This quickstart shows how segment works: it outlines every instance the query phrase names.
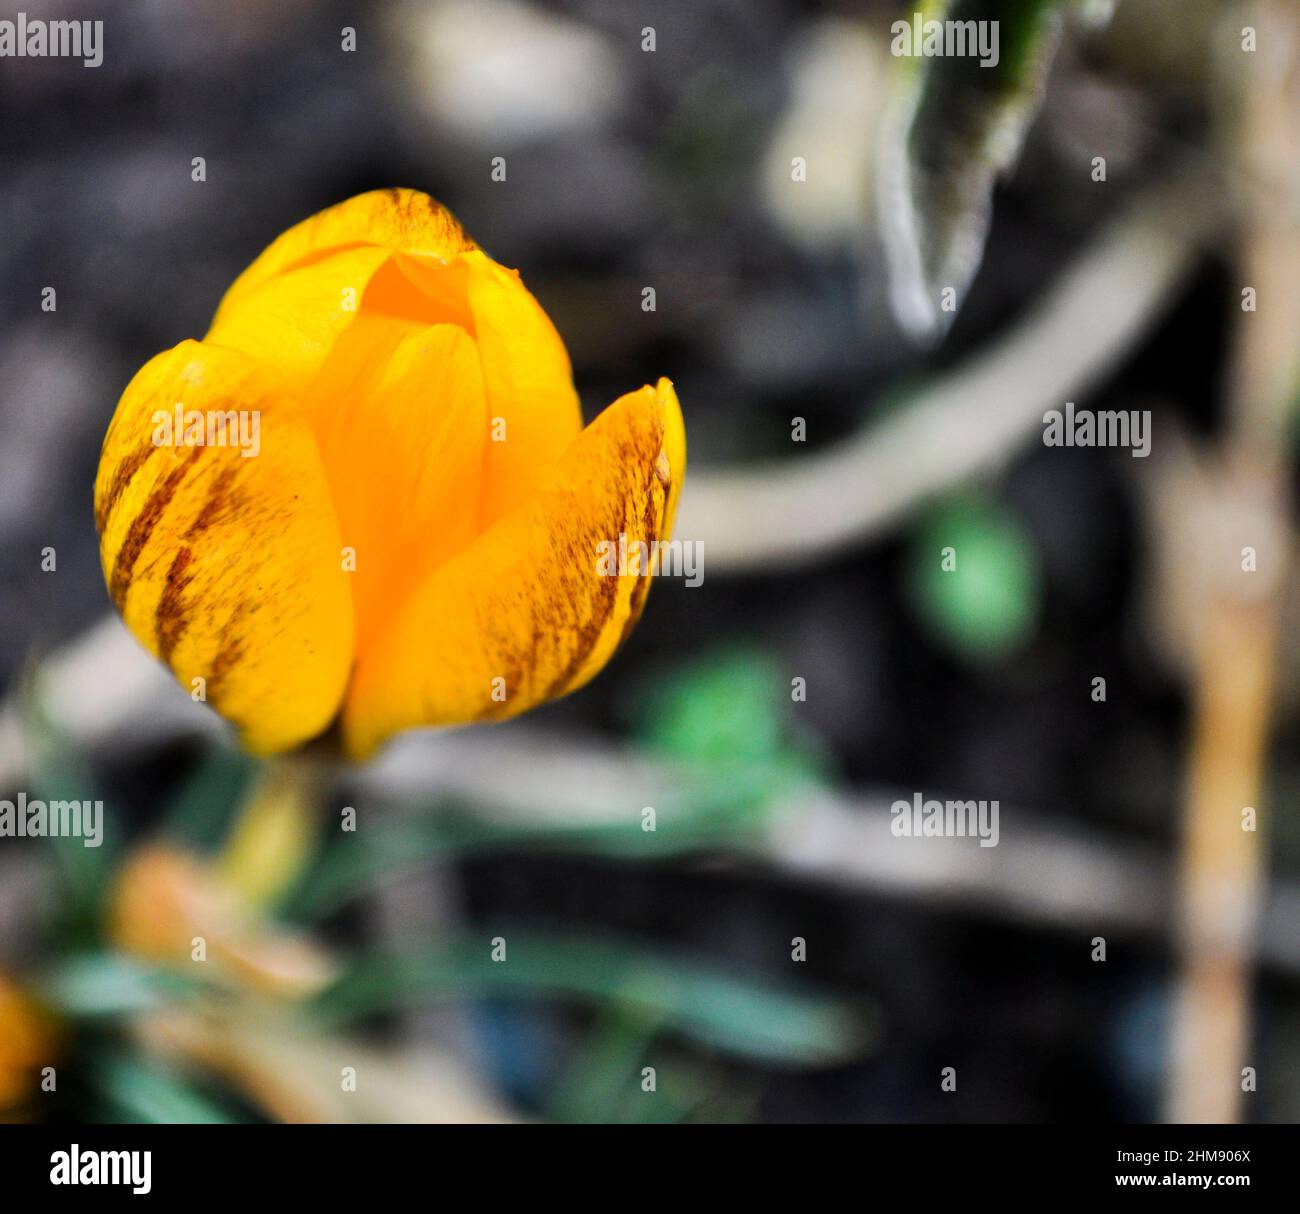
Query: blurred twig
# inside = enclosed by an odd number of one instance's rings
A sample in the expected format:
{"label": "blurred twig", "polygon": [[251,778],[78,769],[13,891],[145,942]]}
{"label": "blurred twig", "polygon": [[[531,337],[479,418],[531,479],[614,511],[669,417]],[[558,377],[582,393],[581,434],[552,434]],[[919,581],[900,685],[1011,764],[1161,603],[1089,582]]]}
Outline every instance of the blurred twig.
{"label": "blurred twig", "polygon": [[[1179,884],[1181,967],[1167,1115],[1172,1122],[1230,1122],[1240,1119],[1244,1067],[1249,1060],[1253,944],[1263,897],[1263,852],[1260,829],[1241,820],[1247,806],[1257,813],[1262,827],[1271,815],[1260,802],[1271,718],[1278,627],[1289,535],[1285,495],[1289,423],[1300,386],[1300,308],[1294,286],[1300,275],[1300,239],[1294,203],[1300,202],[1300,69],[1295,52],[1300,36],[1294,5],[1264,3],[1239,10],[1258,30],[1259,50],[1232,57],[1230,90],[1242,113],[1224,134],[1258,173],[1282,173],[1282,207],[1269,191],[1254,191],[1243,202],[1242,285],[1256,288],[1260,310],[1242,313],[1238,327],[1224,456],[1216,482],[1203,588],[1206,603],[1199,638],[1194,733]],[[1257,552],[1258,567],[1244,568],[1240,553],[1248,546]]]}
{"label": "blurred twig", "polygon": [[999,467],[1041,424],[1043,412],[1085,393],[1143,336],[1191,264],[1199,246],[1223,217],[1219,198],[1207,195],[1198,173],[1151,192],[1100,237],[1008,334],[986,351],[939,378],[893,414],[829,451],[738,471],[692,469],[684,488],[678,535],[704,543],[711,572],[796,569],[876,535],[931,498]]}
{"label": "blurred twig", "polygon": [[[1085,831],[1026,808],[1002,806],[999,846],[981,849],[973,838],[902,839],[892,835],[890,807],[897,796],[909,800],[914,790],[879,789],[843,794],[806,784],[781,798],[760,820],[758,829],[739,834],[734,851],[792,877],[858,890],[977,908],[985,913],[1092,934],[1095,927],[1156,939],[1168,931],[1172,884],[1169,864],[1157,848]],[[658,833],[672,836],[675,805],[689,805],[699,773],[597,744],[514,725],[507,728],[436,736],[409,735],[354,778],[354,795],[368,804],[394,810],[441,793],[472,805],[486,819],[538,831],[549,825],[559,833],[579,822],[592,829],[613,824],[638,831],[642,804],[658,807]],[[1279,886],[1267,902],[1258,947],[1262,960],[1290,972],[1300,972],[1300,886]]]}

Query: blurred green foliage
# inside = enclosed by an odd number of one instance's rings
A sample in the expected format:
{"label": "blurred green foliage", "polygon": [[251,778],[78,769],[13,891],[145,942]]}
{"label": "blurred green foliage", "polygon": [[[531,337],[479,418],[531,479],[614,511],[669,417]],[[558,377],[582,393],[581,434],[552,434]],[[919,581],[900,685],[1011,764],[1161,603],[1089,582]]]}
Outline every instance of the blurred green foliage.
{"label": "blurred green foliage", "polygon": [[1038,558],[1031,536],[1014,513],[991,499],[964,495],[934,508],[915,530],[907,560],[907,576],[911,599],[922,623],[938,642],[963,659],[985,662],[1001,659],[1022,647],[1030,637],[1041,612],[1043,588]]}
{"label": "blurred green foliage", "polygon": [[[559,1120],[731,1120],[749,1117],[760,1095],[756,1083],[738,1085],[729,1061],[804,1067],[829,1065],[867,1053],[875,1032],[874,1007],[789,980],[777,980],[653,942],[538,928],[535,923],[507,932],[510,964],[494,963],[483,931],[418,948],[360,952],[346,960],[342,977],[299,1010],[304,1027],[360,1029],[373,1017],[440,1002],[462,1003],[473,1015],[493,1004],[567,1007],[587,1022],[571,1046],[571,1063],[539,1097],[545,1114]],[[772,805],[818,776],[824,765],[814,739],[793,730],[789,687],[774,657],[756,646],[733,646],[663,674],[639,701],[634,733],[643,755],[674,775],[657,810],[660,829],[642,830],[639,805],[593,824],[585,817],[550,814],[501,816],[442,796],[372,817],[363,831],[331,836],[279,909],[306,925],[346,909],[405,868],[491,849],[552,848],[660,860],[702,849],[742,845],[747,833],[762,831]],[[108,948],[103,926],[107,897],[132,840],[90,850],[78,840],[52,840],[70,912],[52,920],[45,964],[32,980],[35,991],[73,1028],[78,1115],[125,1121],[218,1122],[244,1119],[253,1112],[205,1076],[139,1054],[129,1030],[133,1017],[214,994],[179,971],[141,962]],[[235,750],[206,749],[161,811],[155,835],[200,858],[215,858],[258,786],[259,764]],[[66,740],[44,731],[37,787],[45,796],[95,797],[95,779]],[[652,1044],[662,1097],[648,1102],[617,1076],[637,1073]]]}
{"label": "blurred green foliage", "polygon": [[505,962],[492,959],[492,946],[481,936],[457,940],[437,948],[385,956],[356,958],[345,976],[317,999],[312,1012],[327,1022],[352,1021],[378,1012],[439,1000],[512,996],[518,998],[574,998],[644,1016],[710,1047],[746,1057],[789,1064],[824,1065],[862,1054],[870,1038],[870,1016],[837,997],[814,994],[766,979],[741,977],[719,966],[672,953],[661,946],[618,939],[496,929],[507,950]]}

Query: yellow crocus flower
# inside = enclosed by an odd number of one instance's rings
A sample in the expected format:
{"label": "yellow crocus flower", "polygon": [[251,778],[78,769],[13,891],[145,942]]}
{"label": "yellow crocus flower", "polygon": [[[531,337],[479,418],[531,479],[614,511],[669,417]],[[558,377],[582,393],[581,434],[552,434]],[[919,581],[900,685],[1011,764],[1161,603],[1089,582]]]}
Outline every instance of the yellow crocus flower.
{"label": "yellow crocus flower", "polygon": [[105,439],[94,495],[103,569],[113,601],[138,639],[236,726],[248,750],[265,755],[295,747],[338,721],[345,748],[359,758],[405,728],[503,719],[582,686],[602,668],[641,613],[651,572],[612,576],[598,567],[601,545],[668,540],[685,466],[685,432],[677,397],[667,379],[620,397],[584,429],[565,346],[520,277],[483,254],[446,210],[421,192],[395,189],[364,194],[306,219],[277,238],[230,287],[204,340],[186,340],[148,362],[125,389]]}

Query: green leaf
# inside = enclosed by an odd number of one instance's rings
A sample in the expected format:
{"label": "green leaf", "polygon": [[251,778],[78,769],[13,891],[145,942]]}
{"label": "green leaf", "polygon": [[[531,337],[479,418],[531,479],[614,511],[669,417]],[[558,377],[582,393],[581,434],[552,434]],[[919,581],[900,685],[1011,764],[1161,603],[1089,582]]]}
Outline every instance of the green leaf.
{"label": "green leaf", "polygon": [[[559,1071],[560,1079],[548,1098],[548,1119],[554,1122],[596,1124],[631,1121],[628,1096],[640,1094],[639,1073],[659,1027],[656,1021],[616,1009],[602,1017],[580,1051]],[[669,1119],[681,1120],[685,1111]]]}
{"label": "green leaf", "polygon": [[[984,66],[978,54],[930,56],[914,54],[898,56],[882,143],[878,180],[880,209],[893,305],[901,324],[919,336],[938,336],[954,318],[955,310],[942,307],[942,291],[951,287],[959,304],[979,266],[990,219],[990,201],[996,179],[1014,164],[1039,103],[1069,0],[930,0],[919,7],[921,22],[973,21],[998,30],[997,63]],[[916,40],[911,9],[899,14],[910,25],[907,48]]]}
{"label": "green leaf", "polygon": [[[113,823],[119,820],[104,807],[100,822],[101,838],[97,846],[88,846],[86,837],[50,837],[47,842],[59,873],[58,918],[63,935],[88,946],[98,939],[101,902],[124,842],[113,833]],[[47,806],[53,801],[102,802],[102,794],[71,740],[50,726],[30,701],[26,725],[33,747],[30,799],[45,801]]]}
{"label": "green leaf", "polygon": [[119,954],[95,953],[66,958],[44,972],[37,984],[41,997],[67,1016],[86,1017],[115,1016],[156,1008],[174,1000],[191,989],[188,984],[173,975],[149,967]]}
{"label": "green leaf", "polygon": [[157,1065],[147,1063],[125,1054],[114,1054],[101,1059],[92,1069],[92,1080],[108,1103],[115,1119],[128,1124],[230,1124],[238,1119],[177,1073]]}
{"label": "green leaf", "polygon": [[168,809],[164,821],[163,832],[183,846],[205,850],[215,849],[224,837],[229,824],[248,796],[258,773],[258,762],[234,748],[218,747],[205,754]]}
{"label": "green leaf", "polygon": [[507,941],[508,961],[494,962],[482,937],[457,941],[440,950],[361,959],[342,979],[318,998],[313,1009],[325,1021],[348,1021],[378,1012],[438,1000],[492,997],[576,999],[657,1021],[716,1049],[770,1062],[812,1065],[828,1064],[861,1055],[869,1044],[871,1019],[866,1009],[829,995],[807,994],[761,978],[746,978],[692,958],[676,956],[630,942],[501,931]]}

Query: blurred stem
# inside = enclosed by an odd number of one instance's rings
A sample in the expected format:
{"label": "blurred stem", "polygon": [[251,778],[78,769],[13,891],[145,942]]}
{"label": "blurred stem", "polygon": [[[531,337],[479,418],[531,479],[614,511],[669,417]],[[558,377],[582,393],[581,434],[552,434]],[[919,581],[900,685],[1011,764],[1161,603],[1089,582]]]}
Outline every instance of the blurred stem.
{"label": "blurred stem", "polygon": [[1168,1119],[1180,1123],[1229,1123],[1240,1119],[1241,1067],[1247,1063],[1254,944],[1261,901],[1262,849],[1259,830],[1243,830],[1241,811],[1247,806],[1258,809],[1273,687],[1272,670],[1276,631],[1276,603],[1225,598],[1211,604],[1202,625],[1193,748],[1179,880],[1181,958]]}
{"label": "blurred stem", "polygon": [[1249,1065],[1251,986],[1265,862],[1261,830],[1243,828],[1242,809],[1252,807],[1262,827],[1269,817],[1258,801],[1264,782],[1285,556],[1290,542],[1285,494],[1288,475],[1288,429],[1299,381],[1296,350],[1300,319],[1294,286],[1300,274],[1295,166],[1300,159],[1296,120],[1300,99],[1294,50],[1298,32],[1294,8],[1267,2],[1233,14],[1258,29],[1259,51],[1234,56],[1229,71],[1242,111],[1228,134],[1256,171],[1243,179],[1270,182],[1270,175],[1292,174],[1246,198],[1241,284],[1258,290],[1259,312],[1243,312],[1237,334],[1223,476],[1215,502],[1217,527],[1206,547],[1235,562],[1237,547],[1256,548],[1259,570],[1205,581],[1205,605],[1198,639],[1194,734],[1180,871],[1180,965],[1167,1118],[1180,1123],[1233,1122],[1241,1119],[1242,1067]]}
{"label": "blurred stem", "polygon": [[222,882],[238,890],[250,905],[263,907],[275,903],[295,882],[315,854],[322,798],[330,782],[330,760],[317,751],[309,750],[269,759],[251,794],[234,823],[214,867]]}

